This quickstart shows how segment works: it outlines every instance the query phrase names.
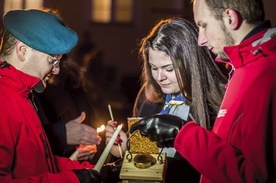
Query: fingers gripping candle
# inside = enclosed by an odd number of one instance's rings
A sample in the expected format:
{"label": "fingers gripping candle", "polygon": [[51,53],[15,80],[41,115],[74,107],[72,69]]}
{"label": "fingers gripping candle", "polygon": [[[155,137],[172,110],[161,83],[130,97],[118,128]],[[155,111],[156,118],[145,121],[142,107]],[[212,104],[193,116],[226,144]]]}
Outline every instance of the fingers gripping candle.
{"label": "fingers gripping candle", "polygon": [[[74,150],[76,151],[68,158],[72,160],[77,160],[78,150]],[[97,128],[97,133],[102,132],[105,128],[104,124],[103,126],[102,124],[101,126]]]}
{"label": "fingers gripping candle", "polygon": [[117,125],[119,126],[115,129],[117,130],[115,131],[107,145],[99,159],[94,168],[94,170],[100,171],[102,167],[102,166],[106,159],[116,139],[119,133],[122,128],[122,123],[121,125]]}

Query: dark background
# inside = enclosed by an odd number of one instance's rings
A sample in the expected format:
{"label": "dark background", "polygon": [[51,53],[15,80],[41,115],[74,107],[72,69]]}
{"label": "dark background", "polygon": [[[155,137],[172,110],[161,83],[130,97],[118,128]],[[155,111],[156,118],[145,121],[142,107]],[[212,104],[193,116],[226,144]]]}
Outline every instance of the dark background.
{"label": "dark background", "polygon": [[[167,18],[173,16],[181,16],[189,20],[193,21],[192,9],[192,5],[189,0],[134,0],[134,17],[133,22],[126,24],[95,24],[90,21],[91,13],[91,0],[44,0],[44,6],[50,8],[57,9],[61,15],[65,23],[77,32],[80,38],[77,46],[69,55],[73,60],[82,65],[82,55],[89,52],[92,59],[89,65],[87,78],[89,86],[87,91],[98,118],[96,122],[99,126],[106,123],[110,118],[107,105],[110,104],[113,110],[114,119],[125,124],[127,116],[131,116],[134,100],[140,86],[139,78],[140,74],[140,62],[138,56],[138,43],[150,30],[158,20]],[[266,11],[266,15],[267,19],[271,19],[273,25],[276,26],[276,18],[274,8],[276,4],[276,0],[264,0]],[[4,1],[0,1],[0,7],[4,7]],[[0,8],[0,15],[3,15],[3,8]],[[0,27],[2,27],[2,21]]]}

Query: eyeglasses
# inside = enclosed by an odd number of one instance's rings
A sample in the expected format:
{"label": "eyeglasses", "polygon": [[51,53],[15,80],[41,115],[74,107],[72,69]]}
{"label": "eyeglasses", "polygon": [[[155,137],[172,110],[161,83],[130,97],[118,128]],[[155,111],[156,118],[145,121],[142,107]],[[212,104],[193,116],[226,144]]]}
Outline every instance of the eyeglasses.
{"label": "eyeglasses", "polygon": [[49,64],[52,64],[54,68],[55,67],[59,65],[58,64],[60,63],[59,57],[58,59],[58,56],[55,56],[49,55],[50,59],[48,59]]}

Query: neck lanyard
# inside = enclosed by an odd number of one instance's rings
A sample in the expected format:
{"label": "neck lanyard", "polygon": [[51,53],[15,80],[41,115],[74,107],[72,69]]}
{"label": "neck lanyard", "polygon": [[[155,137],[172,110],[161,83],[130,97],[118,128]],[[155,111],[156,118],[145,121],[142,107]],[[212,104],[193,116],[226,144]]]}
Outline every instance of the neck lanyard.
{"label": "neck lanyard", "polygon": [[170,110],[173,107],[171,106],[177,105],[181,105],[185,102],[185,98],[181,95],[183,94],[179,94],[175,96],[173,96],[170,94],[166,94],[165,99],[165,103],[164,107],[160,113],[163,114],[168,114]]}

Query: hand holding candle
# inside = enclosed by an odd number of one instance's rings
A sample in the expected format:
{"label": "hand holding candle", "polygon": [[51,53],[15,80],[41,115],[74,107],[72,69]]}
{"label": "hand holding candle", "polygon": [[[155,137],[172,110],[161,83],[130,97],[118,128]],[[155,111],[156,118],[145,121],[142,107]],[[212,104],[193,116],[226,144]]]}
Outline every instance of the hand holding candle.
{"label": "hand holding candle", "polygon": [[[116,140],[116,141],[120,155],[121,159],[122,157],[122,152],[121,143],[122,141],[119,134]],[[108,107],[110,115],[112,121],[114,121],[113,113],[112,112],[111,106],[109,103]],[[117,127],[117,124],[114,128],[115,131]]]}
{"label": "hand holding candle", "polygon": [[[78,149],[68,158],[72,160],[76,160],[79,158],[77,158],[79,151],[78,153]],[[105,127],[106,126],[102,125],[101,126],[97,128],[97,133],[104,131]],[[81,148],[81,145],[80,146]]]}
{"label": "hand holding candle", "polygon": [[122,123],[120,126],[119,124],[117,128],[116,129],[116,130],[108,143],[102,154],[94,168],[94,170],[100,171],[112,147],[115,141],[116,140],[118,135],[122,128]]}

